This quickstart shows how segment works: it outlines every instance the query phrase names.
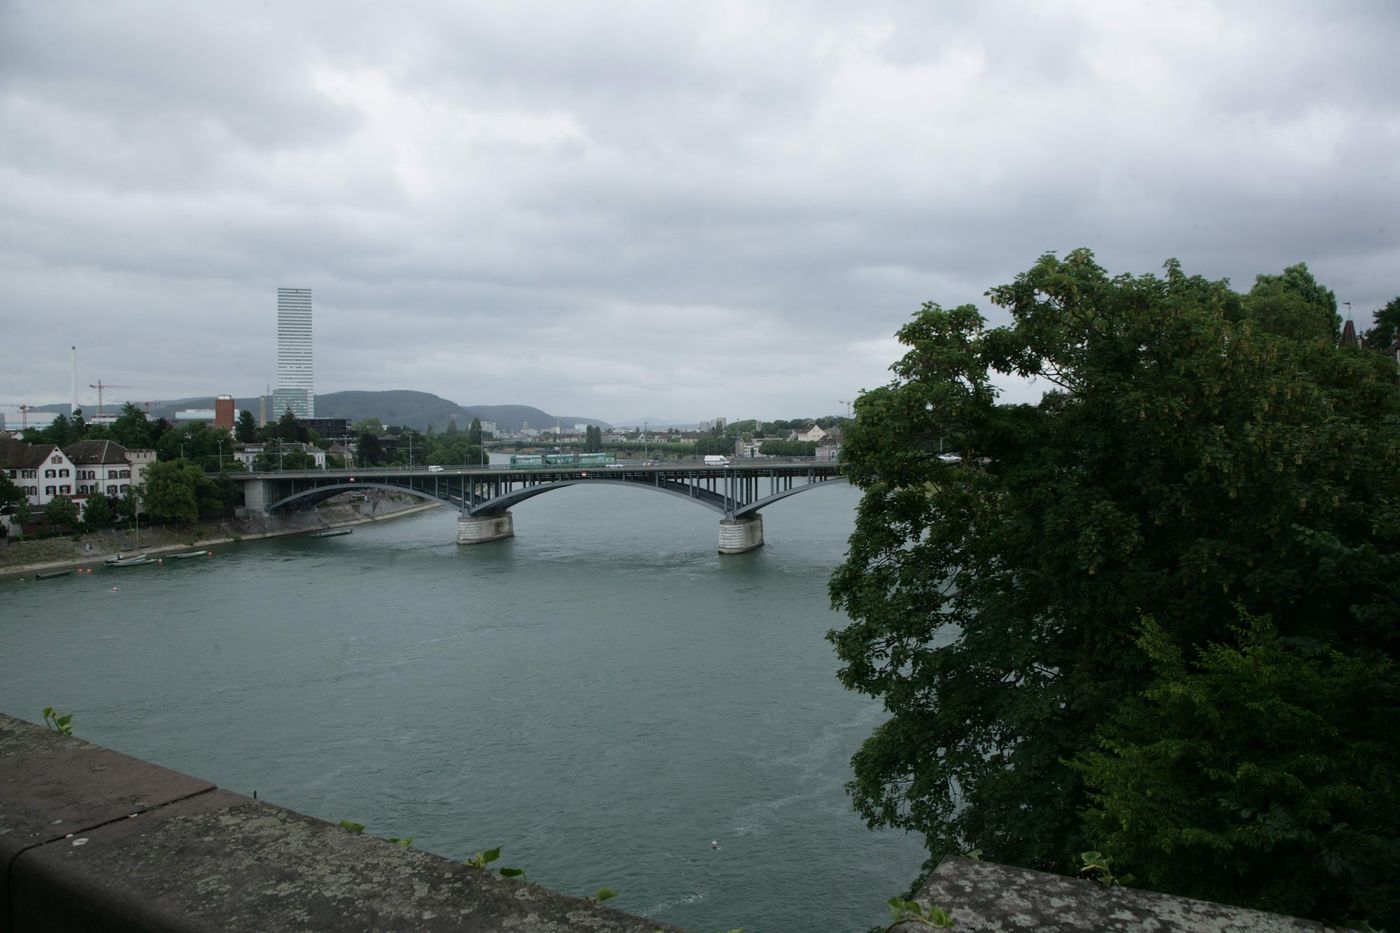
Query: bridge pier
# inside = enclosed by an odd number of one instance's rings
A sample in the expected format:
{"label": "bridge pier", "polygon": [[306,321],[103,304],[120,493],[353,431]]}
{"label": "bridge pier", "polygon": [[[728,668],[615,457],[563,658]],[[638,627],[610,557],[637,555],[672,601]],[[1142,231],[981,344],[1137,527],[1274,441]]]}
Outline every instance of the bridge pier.
{"label": "bridge pier", "polygon": [[480,543],[513,537],[513,516],[509,510],[504,510],[498,513],[484,513],[479,515],[461,514],[457,522],[457,543],[463,545]]}
{"label": "bridge pier", "polygon": [[718,554],[737,554],[757,549],[764,544],[762,515],[755,514],[737,519],[724,518],[720,524]]}

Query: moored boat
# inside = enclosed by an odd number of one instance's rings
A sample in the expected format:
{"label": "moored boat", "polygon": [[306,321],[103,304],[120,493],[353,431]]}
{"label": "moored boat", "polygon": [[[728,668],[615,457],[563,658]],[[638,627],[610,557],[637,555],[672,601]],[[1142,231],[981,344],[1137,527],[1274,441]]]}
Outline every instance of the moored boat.
{"label": "moored boat", "polygon": [[157,563],[156,559],[149,557],[137,556],[135,557],[118,557],[110,558],[105,561],[106,566],[113,567],[126,567],[153,564]]}
{"label": "moored boat", "polygon": [[72,569],[64,569],[62,570],[56,570],[37,572],[34,575],[35,579],[48,579],[72,574]]}
{"label": "moored boat", "polygon": [[198,558],[212,555],[212,551],[202,550],[178,553],[167,555],[171,560],[182,560]]}
{"label": "moored boat", "polygon": [[337,536],[348,535],[352,533],[353,529],[347,528],[341,529],[331,529],[315,532],[310,537],[320,538],[333,537]]}

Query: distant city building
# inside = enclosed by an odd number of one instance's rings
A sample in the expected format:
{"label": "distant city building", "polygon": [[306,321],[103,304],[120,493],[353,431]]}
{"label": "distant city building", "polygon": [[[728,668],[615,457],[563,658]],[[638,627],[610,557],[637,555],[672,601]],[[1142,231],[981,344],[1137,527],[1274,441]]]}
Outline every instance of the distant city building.
{"label": "distant city building", "polygon": [[216,421],[216,409],[185,409],[174,412],[174,419],[176,423],[206,422],[207,423]]}
{"label": "distant city building", "polygon": [[277,290],[277,383],[273,393],[273,409],[271,419],[275,421],[289,410],[299,419],[315,418],[314,392],[312,305],[312,291],[308,288],[278,288]]}
{"label": "distant city building", "polygon": [[723,432],[727,424],[727,421],[725,417],[717,417],[714,422],[714,430]]}
{"label": "distant city building", "polygon": [[480,421],[480,427],[483,434],[487,434],[494,435],[498,433],[497,423],[493,421]]}
{"label": "distant city building", "polygon": [[235,401],[232,395],[221,395],[216,397],[215,404],[215,415],[214,422],[217,427],[227,430],[233,430],[235,421]]}

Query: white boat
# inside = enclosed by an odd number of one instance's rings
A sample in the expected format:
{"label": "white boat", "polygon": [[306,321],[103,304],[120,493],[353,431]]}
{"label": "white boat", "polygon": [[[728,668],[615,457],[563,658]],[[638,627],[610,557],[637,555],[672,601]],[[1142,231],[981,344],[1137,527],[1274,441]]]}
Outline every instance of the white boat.
{"label": "white boat", "polygon": [[157,563],[156,559],[144,556],[124,557],[118,556],[105,560],[106,566],[113,567],[124,567],[137,566]]}
{"label": "white boat", "polygon": [[337,536],[348,535],[352,533],[353,529],[347,528],[341,529],[331,529],[315,532],[310,537],[320,538],[333,537]]}

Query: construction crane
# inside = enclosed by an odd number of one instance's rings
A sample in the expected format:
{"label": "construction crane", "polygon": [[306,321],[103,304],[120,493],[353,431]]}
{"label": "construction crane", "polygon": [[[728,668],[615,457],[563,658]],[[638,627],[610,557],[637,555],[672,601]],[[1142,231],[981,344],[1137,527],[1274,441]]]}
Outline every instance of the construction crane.
{"label": "construction crane", "polygon": [[103,414],[103,393],[105,389],[112,388],[131,388],[131,386],[123,385],[104,384],[100,378],[98,384],[89,384],[89,387],[94,388],[98,390],[98,403],[97,420],[101,421]]}
{"label": "construction crane", "polygon": [[22,430],[27,430],[27,415],[30,410],[37,410],[35,406],[30,405],[26,403],[10,403],[0,402],[0,407],[15,408],[20,412],[22,421]]}

